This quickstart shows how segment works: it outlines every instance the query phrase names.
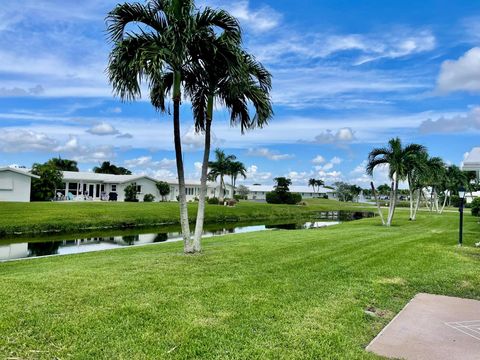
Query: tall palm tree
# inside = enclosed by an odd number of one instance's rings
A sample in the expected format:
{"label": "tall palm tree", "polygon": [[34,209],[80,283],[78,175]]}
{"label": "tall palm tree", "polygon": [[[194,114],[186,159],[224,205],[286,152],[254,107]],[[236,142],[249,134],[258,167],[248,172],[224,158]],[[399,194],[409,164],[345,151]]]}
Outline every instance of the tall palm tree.
{"label": "tall palm tree", "polygon": [[75,160],[64,159],[59,156],[58,158],[53,158],[48,161],[48,163],[56,168],[61,171],[68,171],[77,172],[79,171],[78,164]]}
{"label": "tall palm tree", "polygon": [[468,188],[469,183],[467,174],[461,170],[457,165],[451,165],[446,168],[445,175],[442,182],[443,194],[444,198],[442,207],[441,208],[440,213],[444,213],[443,212],[448,200],[451,196],[451,194],[457,192],[460,187]]}
{"label": "tall palm tree", "polygon": [[427,165],[428,155],[426,147],[419,145],[418,151],[409,156],[405,160],[407,181],[409,189],[410,217],[409,215],[409,220],[414,220],[414,213],[415,191],[419,190],[418,187],[420,184],[419,180],[422,175],[427,171]]}
{"label": "tall palm tree", "polygon": [[236,155],[226,155],[224,151],[218,148],[214,150],[215,156],[215,161],[211,161],[208,166],[210,170],[208,177],[215,182],[220,177],[219,202],[221,205],[224,200],[225,186],[224,177],[229,174],[232,162],[236,160]]}
{"label": "tall palm tree", "polygon": [[411,158],[425,151],[425,149],[422,145],[412,144],[403,147],[401,140],[397,137],[390,140],[387,147],[373,149],[369,155],[366,170],[368,175],[372,176],[375,168],[379,166],[389,166],[389,176],[392,181],[393,186],[392,187],[390,203],[386,226],[390,226],[392,222],[396,206],[399,181],[406,180],[408,172],[408,164]]}
{"label": "tall palm tree", "polygon": [[247,170],[245,166],[242,162],[238,161],[232,161],[230,165],[230,169],[229,174],[231,178],[231,184],[233,191],[235,190],[237,178],[240,176],[246,179],[247,175]]}
{"label": "tall palm tree", "polygon": [[325,184],[323,180],[319,179],[315,180],[315,185],[317,186],[317,190],[318,192],[320,191],[320,187],[324,186]]}
{"label": "tall palm tree", "polygon": [[[207,7],[200,11],[196,9],[193,0],[150,0],[145,3],[119,4],[107,15],[108,35],[114,46],[110,56],[108,69],[109,79],[115,93],[123,100],[134,100],[141,97],[141,83],[146,81],[150,90],[150,99],[154,107],[161,112],[167,111],[165,104],[170,84],[172,91],[174,140],[179,190],[180,215],[185,253],[193,253],[193,245],[191,241],[186,198],[184,169],[182,153],[180,121],[181,88],[187,86],[184,75],[190,67],[202,60],[197,57],[199,47],[217,31],[221,30],[226,32],[239,33],[238,22],[223,10],[214,10]],[[130,30],[126,31],[127,26],[139,24],[136,31]]]}
{"label": "tall palm tree", "polygon": [[313,178],[310,178],[308,182],[308,185],[312,187],[314,192],[315,192],[315,188],[317,185],[317,180]]}
{"label": "tall palm tree", "polygon": [[425,183],[426,187],[430,187],[430,211],[434,211],[439,212],[438,195],[438,191],[441,187],[444,179],[446,170],[444,161],[439,157],[429,157],[426,163],[427,172],[426,170],[425,175]]}
{"label": "tall palm tree", "polygon": [[[194,251],[200,251],[200,241],[203,229],[206,193],[211,141],[211,128],[213,120],[213,111],[216,103],[222,105],[230,114],[230,121],[232,125],[240,125],[242,132],[266,125],[273,114],[269,92],[271,88],[271,76],[265,68],[250,55],[243,51],[240,46],[240,38],[231,33],[224,33],[219,36],[216,32],[205,45],[200,47],[198,56],[202,59],[201,66],[192,66],[186,76],[192,77],[185,89],[190,96],[196,124],[196,129],[205,133],[204,153],[201,174],[201,186],[194,240]],[[255,111],[255,116],[250,116],[250,103]]]}

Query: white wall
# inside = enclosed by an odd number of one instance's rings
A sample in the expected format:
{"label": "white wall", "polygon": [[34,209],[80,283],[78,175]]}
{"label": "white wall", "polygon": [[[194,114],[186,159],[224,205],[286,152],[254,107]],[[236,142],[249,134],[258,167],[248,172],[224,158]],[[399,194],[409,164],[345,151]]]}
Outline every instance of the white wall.
{"label": "white wall", "polygon": [[0,201],[23,202],[30,202],[31,182],[31,177],[27,175],[23,175],[12,171],[2,171],[0,174]]}
{"label": "white wall", "polygon": [[155,196],[155,201],[161,200],[161,197],[156,186],[156,183],[151,180],[144,178],[131,182],[117,185],[117,192],[118,196],[117,201],[125,201],[125,188],[134,182],[137,186],[141,186],[141,192],[137,194],[137,199],[142,202],[145,195],[147,194],[151,194]]}

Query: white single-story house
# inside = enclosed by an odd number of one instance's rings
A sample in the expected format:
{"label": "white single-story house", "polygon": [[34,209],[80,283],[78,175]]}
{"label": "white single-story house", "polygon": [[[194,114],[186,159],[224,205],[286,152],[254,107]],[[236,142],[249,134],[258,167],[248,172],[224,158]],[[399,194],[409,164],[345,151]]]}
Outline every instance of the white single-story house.
{"label": "white single-story house", "polygon": [[[322,198],[327,195],[329,199],[336,199],[336,195],[335,190],[323,187],[317,188],[316,187],[315,192],[312,187],[306,186],[290,186],[289,188],[291,193],[299,193],[302,197],[304,199]],[[266,193],[274,191],[274,185],[250,185],[247,186],[250,191],[247,197],[249,200],[266,201]]]}
{"label": "white single-story house", "polygon": [[0,201],[17,202],[29,202],[31,193],[31,178],[38,178],[38,176],[32,174],[25,170],[7,167],[2,167],[0,170]]}
{"label": "white single-story house", "polygon": [[[157,202],[162,198],[155,184],[162,179],[157,179],[144,175],[123,175],[101,174],[90,172],[77,172],[63,171],[63,188],[58,190],[58,195],[66,200],[111,200],[116,197],[117,201],[125,201],[125,189],[128,185],[133,184],[137,187],[137,199],[142,202],[145,194],[152,194]],[[200,181],[194,181],[186,180],[186,189],[187,201],[193,201],[200,195]],[[170,194],[166,197],[165,201],[176,201],[179,194],[179,187],[177,181],[165,180],[170,186]],[[218,197],[219,193],[219,184],[208,182],[207,197]],[[226,192],[225,197],[231,197],[232,193],[232,189],[230,185],[226,185]]]}

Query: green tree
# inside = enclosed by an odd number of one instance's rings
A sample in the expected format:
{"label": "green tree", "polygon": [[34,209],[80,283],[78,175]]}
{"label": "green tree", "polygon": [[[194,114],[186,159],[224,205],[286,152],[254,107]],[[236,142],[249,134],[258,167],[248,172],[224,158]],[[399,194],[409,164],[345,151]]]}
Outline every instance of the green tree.
{"label": "green tree", "polygon": [[162,201],[165,201],[166,195],[167,197],[170,193],[170,186],[167,182],[161,181],[160,181],[156,183],[156,186],[162,198]]}
{"label": "green tree", "polygon": [[231,167],[231,163],[236,160],[236,155],[226,155],[224,151],[218,148],[214,152],[215,154],[215,161],[209,162],[209,166],[210,170],[208,176],[212,181],[216,181],[220,177],[219,202],[222,205],[224,201],[225,186],[224,177],[228,175]]}
{"label": "green tree", "polygon": [[107,161],[104,161],[101,165],[100,167],[95,166],[93,169],[93,172],[98,173],[104,174],[123,175],[131,175],[132,173],[131,171],[123,167],[119,167]]}
{"label": "green tree", "polygon": [[[109,38],[114,44],[108,67],[109,78],[115,93],[125,100],[135,100],[141,96],[141,82],[146,81],[150,89],[150,98],[153,105],[159,111],[166,112],[165,102],[170,86],[173,105],[173,130],[179,189],[180,217],[185,253],[194,252],[190,234],[185,187],[185,180],[181,140],[180,117],[181,89],[190,86],[185,76],[192,67],[199,68],[202,61],[198,56],[200,50],[213,35],[220,31],[237,33],[239,29],[238,22],[226,12],[205,7],[201,11],[196,8],[193,0],[150,0],[145,4],[137,3],[117,5],[107,16]],[[128,25],[142,24],[135,31],[125,31]]]}
{"label": "green tree", "polygon": [[235,192],[237,178],[240,176],[244,178],[245,180],[247,177],[247,171],[245,166],[242,162],[238,161],[235,161],[231,162],[230,167],[229,174],[231,178],[231,185],[234,192]]}
{"label": "green tree", "polygon": [[372,176],[375,168],[388,165],[389,176],[393,183],[390,201],[389,211],[387,219],[386,226],[390,226],[392,222],[396,207],[397,197],[399,182],[406,179],[408,175],[409,163],[411,158],[423,153],[425,148],[423,146],[416,144],[410,144],[404,147],[403,146],[401,141],[398,137],[390,140],[387,147],[381,148],[375,148],[370,152],[366,170],[367,174]]}
{"label": "green tree", "polygon": [[316,187],[317,185],[317,189],[318,193],[320,191],[320,187],[324,186],[325,185],[324,181],[320,179],[316,179],[315,182]]}
{"label": "green tree", "polygon": [[[213,119],[213,110],[216,103],[222,104],[230,114],[230,121],[232,125],[240,125],[242,134],[247,130],[265,126],[273,113],[269,93],[271,86],[271,76],[266,69],[251,56],[241,49],[240,27],[237,31],[214,32],[209,39],[200,46],[198,57],[202,59],[201,66],[193,66],[191,71],[187,72],[185,76],[191,78],[184,87],[192,100],[192,106],[197,131],[203,131],[205,136],[205,143],[201,174],[201,184],[194,239],[194,251],[200,251],[200,240],[202,235],[205,209],[205,200],[207,189],[208,167],[210,156],[211,130]],[[255,109],[255,116],[250,116],[250,108]]]}
{"label": "green tree", "polygon": [[79,170],[78,165],[76,161],[67,159],[63,159],[60,157],[56,158],[54,158],[50,159],[47,163],[55,167],[57,170],[64,171],[78,172]]}
{"label": "green tree", "polygon": [[126,186],[124,190],[125,194],[125,201],[128,202],[138,202],[137,195],[137,188],[136,184],[128,184],[130,185]]}
{"label": "green tree", "polygon": [[62,183],[63,177],[61,173],[52,163],[48,162],[43,164],[35,163],[32,167],[31,173],[40,177],[39,179],[35,178],[32,178],[32,182],[31,201],[48,201],[52,200],[56,196],[56,192],[58,188],[62,187]]}
{"label": "green tree", "polygon": [[301,195],[297,193],[291,193],[289,188],[292,183],[291,179],[283,177],[278,177],[274,179],[275,184],[274,187],[274,191],[266,193],[266,199],[267,203],[282,204],[295,204],[299,203],[302,199]]}
{"label": "green tree", "polygon": [[308,182],[308,185],[312,187],[313,191],[315,192],[315,191],[317,184],[317,180],[313,178],[310,178]]}

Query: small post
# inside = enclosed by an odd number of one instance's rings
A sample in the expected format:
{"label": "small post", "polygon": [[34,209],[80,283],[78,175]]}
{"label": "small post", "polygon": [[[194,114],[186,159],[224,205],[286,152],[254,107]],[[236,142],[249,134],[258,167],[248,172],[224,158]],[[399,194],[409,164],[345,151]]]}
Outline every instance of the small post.
{"label": "small post", "polygon": [[459,246],[461,247],[463,244],[463,218],[464,206],[465,190],[462,186],[459,190],[459,199],[460,197],[459,212],[460,217],[459,224]]}

